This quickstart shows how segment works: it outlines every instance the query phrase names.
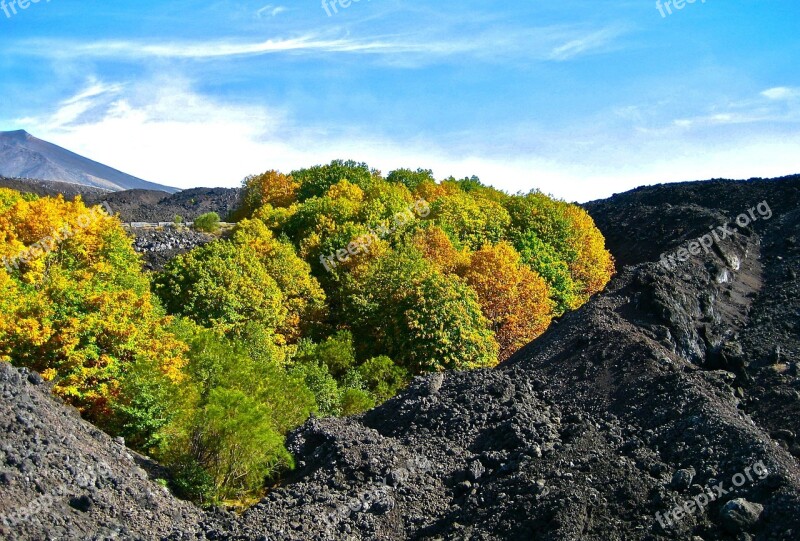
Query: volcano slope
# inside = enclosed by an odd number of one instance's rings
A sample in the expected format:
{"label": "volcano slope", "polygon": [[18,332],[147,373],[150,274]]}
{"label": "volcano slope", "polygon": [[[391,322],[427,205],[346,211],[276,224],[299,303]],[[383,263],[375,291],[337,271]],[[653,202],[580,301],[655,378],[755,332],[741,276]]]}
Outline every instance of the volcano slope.
{"label": "volcano slope", "polygon": [[[798,279],[800,216],[800,176],[766,181],[677,184],[641,189],[587,205],[618,260],[620,272],[605,291],[579,310],[564,317],[545,334],[495,370],[439,374],[416,379],[406,392],[364,415],[343,419],[312,419],[288,438],[299,465],[289,480],[240,517],[218,513],[204,515],[152,487],[157,497],[142,501],[143,481],[129,462],[114,457],[113,442],[71,417],[67,429],[39,423],[20,429],[20,420],[59,410],[40,387],[9,375],[3,391],[2,444],[0,451],[0,517],[9,513],[9,502],[23,506],[36,492],[51,492],[53,471],[99,453],[119,478],[102,497],[115,501],[125,498],[123,507],[69,505],[99,498],[79,485],[70,486],[72,500],[45,507],[24,528],[4,531],[13,538],[48,539],[49,525],[79,520],[81,535],[61,534],[58,538],[104,538],[109,530],[126,539],[203,539],[262,540],[416,539],[657,540],[800,540],[800,469],[797,462],[798,415]],[[720,226],[725,230],[708,250],[668,268],[658,263],[661,252],[672,253]],[[731,226],[738,215],[765,201],[770,211],[745,227]],[[54,450],[38,461],[29,456],[45,439]],[[58,441],[52,430],[75,432],[79,442]],[[34,405],[18,399],[19,385],[35,397]]]}

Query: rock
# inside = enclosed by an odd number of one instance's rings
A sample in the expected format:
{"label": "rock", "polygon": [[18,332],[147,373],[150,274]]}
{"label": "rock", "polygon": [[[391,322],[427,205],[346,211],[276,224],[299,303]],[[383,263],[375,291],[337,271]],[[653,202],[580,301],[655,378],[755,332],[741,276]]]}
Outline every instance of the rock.
{"label": "rock", "polygon": [[92,507],[94,503],[90,497],[86,495],[82,495],[82,496],[69,499],[69,506],[77,510],[85,513],[89,511]]}
{"label": "rock", "polygon": [[688,489],[691,485],[696,473],[695,468],[690,468],[686,469],[682,469],[675,472],[670,483],[670,488],[681,491]]}
{"label": "rock", "polygon": [[481,478],[481,477],[485,472],[486,470],[482,463],[478,460],[474,460],[470,465],[467,474],[468,479],[474,482]]}
{"label": "rock", "polygon": [[736,534],[749,531],[759,520],[764,510],[763,506],[757,503],[753,503],[741,498],[737,498],[726,503],[722,508],[720,512],[720,516],[723,526],[731,533]]}
{"label": "rock", "polygon": [[442,386],[444,381],[445,377],[444,373],[439,372],[439,373],[434,374],[427,379],[427,395],[434,395],[438,393]]}

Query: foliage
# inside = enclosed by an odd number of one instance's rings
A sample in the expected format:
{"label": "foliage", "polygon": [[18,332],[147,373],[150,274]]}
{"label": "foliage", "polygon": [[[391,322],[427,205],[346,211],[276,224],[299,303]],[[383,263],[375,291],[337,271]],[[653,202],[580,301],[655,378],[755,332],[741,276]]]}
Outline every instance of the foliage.
{"label": "foliage", "polygon": [[408,169],[401,169],[393,171],[387,176],[387,181],[393,183],[398,183],[404,185],[413,193],[422,183],[428,183],[435,184],[435,180],[432,170],[419,168],[415,171]]}
{"label": "foliage", "polygon": [[243,181],[243,190],[241,206],[236,215],[237,219],[250,218],[260,208],[266,205],[277,207],[288,207],[296,201],[299,183],[295,181],[291,175],[285,175],[277,171],[271,170],[259,175],[248,176]]}
{"label": "foliage", "polygon": [[226,333],[234,333],[248,322],[255,323],[272,332],[285,324],[288,310],[284,303],[284,295],[261,261],[255,248],[238,245],[229,241],[217,241],[205,245],[171,260],[155,281],[155,289],[170,313],[185,316],[208,328],[217,328]]}
{"label": "foliage", "polygon": [[412,238],[412,246],[416,249],[441,272],[462,274],[464,269],[468,263],[469,257],[468,252],[457,250],[445,232],[438,225],[419,229]]}
{"label": "foliage", "polygon": [[414,250],[405,249],[393,252],[374,262],[357,282],[350,284],[345,311],[351,315],[354,334],[367,351],[373,355],[386,354],[412,373],[450,369],[465,369],[492,366],[497,363],[497,345],[481,311],[474,292],[458,278],[439,273]]}
{"label": "foliage", "polygon": [[472,197],[466,193],[460,193],[441,197],[432,204],[432,220],[448,234],[452,241],[458,245],[463,245],[473,250],[478,249],[487,243],[494,243],[504,239],[506,230],[510,224],[510,217],[507,211],[499,204],[488,199]]}
{"label": "foliage", "polygon": [[383,355],[369,359],[356,369],[358,374],[374,397],[379,404],[392,397],[404,387],[406,386],[409,380],[409,375],[407,371],[393,362],[389,357]]}
{"label": "foliage", "polygon": [[555,302],[554,314],[557,318],[567,311],[577,308],[586,301],[586,295],[581,292],[579,284],[573,279],[567,262],[560,258],[557,250],[552,245],[542,240],[534,231],[528,230],[516,235],[514,244],[522,257],[522,261],[548,282],[549,290],[549,297]]}
{"label": "foliage", "polygon": [[219,231],[220,227],[220,216],[215,212],[210,212],[201,215],[194,220],[193,224],[194,230],[210,233],[215,233]]}
{"label": "foliage", "polygon": [[[148,276],[118,220],[81,203],[0,191],[0,308],[0,359],[33,368],[54,382],[54,391],[111,434],[124,436],[131,446],[160,460],[171,471],[171,486],[183,496],[205,504],[257,497],[293,465],[283,438],[311,415],[355,415],[391,398],[417,373],[493,366],[545,331],[552,318],[581,305],[608,282],[615,268],[600,233],[585,210],[536,192],[513,196],[485,185],[476,177],[436,181],[429,169],[401,169],[384,176],[362,163],[338,160],[285,175],[275,171],[245,178],[238,225],[228,235],[171,260],[162,271]],[[195,220],[195,228],[218,231],[220,217],[210,213]],[[419,213],[419,205],[430,206],[430,213]]]}
{"label": "foliage", "polygon": [[492,329],[500,347],[500,361],[506,360],[517,350],[543,333],[549,325],[552,318],[552,304],[548,297],[548,286],[542,278],[528,267],[522,264],[520,256],[510,244],[503,242],[496,245],[486,245],[472,255],[469,267],[465,274],[467,282],[477,294],[483,312],[492,324]]}
{"label": "foliage", "polygon": [[320,197],[326,193],[330,187],[339,182],[345,180],[359,187],[363,190],[369,187],[373,179],[373,173],[377,176],[377,172],[373,172],[366,164],[353,161],[334,160],[328,165],[320,165],[292,172],[292,178],[299,183],[298,198],[302,202],[313,197]]}
{"label": "foliage", "polygon": [[0,320],[0,359],[35,369],[55,381],[54,391],[102,426],[113,427],[116,422],[111,404],[117,397],[125,397],[122,383],[133,370],[134,363],[142,363],[169,382],[178,382],[182,377],[181,369],[186,364],[185,347],[166,330],[170,322],[150,293],[147,277],[142,273],[140,262],[119,222],[99,209],[88,209],[79,198],[70,203],[60,198],[27,199],[10,197],[5,193],[3,199],[7,207],[0,216],[0,254],[16,261],[8,268],[0,268],[0,307],[4,316]]}
{"label": "foliage", "polygon": [[303,335],[312,335],[325,315],[325,306],[326,296],[318,281],[311,274],[311,267],[297,255],[293,246],[288,242],[278,240],[264,222],[257,219],[240,221],[231,240],[244,251],[252,249],[266,272],[276,283],[282,295],[283,306],[286,310],[286,320],[277,330],[290,342],[295,342]]}
{"label": "foliage", "polygon": [[588,297],[600,291],[610,279],[614,271],[614,264],[610,253],[605,249],[603,237],[586,211],[576,206],[553,200],[539,192],[532,192],[524,196],[511,198],[504,204],[511,218],[512,238],[517,237],[520,249],[525,249],[522,239],[533,234],[554,249],[557,257],[568,265],[571,278],[576,284],[581,303],[586,301]]}
{"label": "foliage", "polygon": [[180,395],[180,412],[164,430],[163,442],[157,452],[172,469],[181,490],[205,501],[258,495],[267,479],[273,479],[292,466],[292,459],[284,445],[284,434],[304,421],[315,408],[313,396],[301,380],[284,370],[278,359],[267,358],[257,359],[247,353],[248,348],[239,342],[229,340],[213,331],[201,328],[187,321],[175,330],[190,347],[186,376]]}

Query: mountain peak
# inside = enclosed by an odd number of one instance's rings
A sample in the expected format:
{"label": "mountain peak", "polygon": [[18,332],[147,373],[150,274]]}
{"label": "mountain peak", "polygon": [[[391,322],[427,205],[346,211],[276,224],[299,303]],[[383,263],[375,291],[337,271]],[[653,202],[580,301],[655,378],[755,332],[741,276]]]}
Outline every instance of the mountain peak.
{"label": "mountain peak", "polygon": [[25,130],[0,132],[0,176],[12,178],[25,178],[89,186],[115,191],[134,189],[156,190],[172,193],[178,191],[174,188],[152,183],[125,173],[84,157],[58,146],[33,136]]}
{"label": "mountain peak", "polygon": [[34,137],[24,129],[19,130],[0,132],[0,138],[12,139],[17,140],[23,140],[34,139]]}

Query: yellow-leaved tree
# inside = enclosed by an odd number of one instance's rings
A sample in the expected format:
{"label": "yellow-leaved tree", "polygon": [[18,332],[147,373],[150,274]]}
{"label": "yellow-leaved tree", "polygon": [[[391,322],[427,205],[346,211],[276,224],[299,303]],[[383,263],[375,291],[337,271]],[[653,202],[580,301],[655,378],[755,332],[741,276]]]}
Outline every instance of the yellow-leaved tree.
{"label": "yellow-leaved tree", "polygon": [[141,264],[118,220],[97,207],[89,209],[79,198],[71,202],[60,198],[25,198],[0,190],[0,255],[5,263],[0,269],[1,312],[0,323],[0,359],[36,370],[55,382],[54,391],[102,426],[119,421],[113,410],[114,403],[124,400],[122,382],[135,363],[148,364],[169,382],[178,383],[185,362],[185,345],[166,330],[170,322],[151,295],[148,281],[141,271]]}

